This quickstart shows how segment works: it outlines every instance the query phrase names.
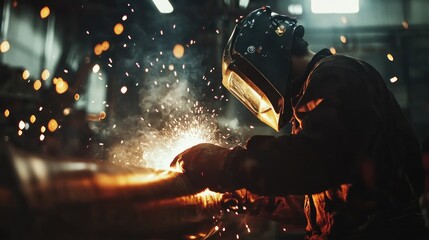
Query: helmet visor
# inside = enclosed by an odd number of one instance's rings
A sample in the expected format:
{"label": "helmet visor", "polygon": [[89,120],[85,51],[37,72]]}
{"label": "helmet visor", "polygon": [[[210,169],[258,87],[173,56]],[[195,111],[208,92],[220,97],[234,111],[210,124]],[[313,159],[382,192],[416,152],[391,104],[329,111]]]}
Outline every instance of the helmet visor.
{"label": "helmet visor", "polygon": [[[222,84],[238,99],[258,118],[263,122],[278,132],[280,128],[281,119],[284,108],[284,99],[280,93],[275,89],[267,79],[244,59],[237,54],[234,55],[237,57],[233,62],[231,59],[224,59],[223,74]],[[237,67],[238,63],[240,65],[240,69],[245,69],[246,74]],[[224,58],[229,56],[224,55]]]}

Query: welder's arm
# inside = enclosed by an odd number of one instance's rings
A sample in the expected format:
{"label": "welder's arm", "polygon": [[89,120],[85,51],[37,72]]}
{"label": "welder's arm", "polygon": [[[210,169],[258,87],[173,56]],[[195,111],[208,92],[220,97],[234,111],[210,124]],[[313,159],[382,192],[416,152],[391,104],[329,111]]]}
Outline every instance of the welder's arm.
{"label": "welder's arm", "polygon": [[365,112],[369,107],[367,93],[361,83],[358,72],[351,74],[345,70],[330,69],[321,73],[314,73],[314,77],[309,83],[303,96],[297,104],[296,115],[302,129],[298,134],[278,137],[268,136],[254,136],[248,141],[245,152],[245,157],[232,159],[226,162],[225,170],[231,174],[240,185],[254,193],[273,196],[292,194],[308,194],[320,192],[334,186],[347,183],[354,174],[353,169],[362,149],[367,148],[368,138],[368,133],[371,129],[369,117]]}

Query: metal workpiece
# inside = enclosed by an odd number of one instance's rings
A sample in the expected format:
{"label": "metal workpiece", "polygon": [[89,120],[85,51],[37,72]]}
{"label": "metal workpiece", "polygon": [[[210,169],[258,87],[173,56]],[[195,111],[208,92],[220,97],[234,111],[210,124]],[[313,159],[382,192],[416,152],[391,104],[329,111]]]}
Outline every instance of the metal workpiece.
{"label": "metal workpiece", "polygon": [[0,236],[8,236],[12,239],[77,239],[147,239],[204,239],[214,232],[215,220],[221,213],[221,203],[222,195],[202,189],[195,188],[186,176],[179,172],[116,165],[105,161],[74,159],[58,159],[29,153],[10,147],[2,150],[0,188],[0,212],[2,216],[0,222]]}

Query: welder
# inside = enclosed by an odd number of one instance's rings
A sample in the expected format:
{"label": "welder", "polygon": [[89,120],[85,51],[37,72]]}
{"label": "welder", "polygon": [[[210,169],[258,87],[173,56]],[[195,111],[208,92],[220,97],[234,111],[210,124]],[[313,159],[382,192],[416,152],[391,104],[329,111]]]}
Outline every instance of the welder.
{"label": "welder", "polygon": [[181,167],[185,173],[194,183],[236,198],[239,210],[254,215],[267,217],[285,224],[304,224],[307,239],[429,239],[418,201],[423,189],[423,171],[420,144],[412,128],[379,72],[366,62],[352,57],[338,54],[334,55],[326,48],[314,54],[304,39],[304,28],[294,19],[274,12],[268,7],[262,7],[251,12],[237,24],[225,48],[223,56],[223,85],[259,119],[277,131],[291,122],[291,134],[279,136],[252,136],[243,147],[238,146],[232,149],[206,143],[194,146],[177,155],[172,164]]}

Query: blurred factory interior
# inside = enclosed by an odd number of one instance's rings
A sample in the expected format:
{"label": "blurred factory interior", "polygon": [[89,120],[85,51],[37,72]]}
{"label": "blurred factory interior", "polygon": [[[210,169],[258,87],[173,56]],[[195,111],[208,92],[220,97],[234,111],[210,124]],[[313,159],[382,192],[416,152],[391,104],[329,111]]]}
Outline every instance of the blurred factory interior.
{"label": "blurred factory interior", "polygon": [[[236,22],[251,10],[268,4],[274,11],[292,16],[306,28],[305,38],[314,52],[326,47],[334,53],[350,55],[366,60],[378,69],[414,127],[422,143],[423,150],[429,155],[429,18],[426,14],[429,4],[427,0],[260,0],[84,0],[71,1],[60,0],[2,0],[0,50],[0,126],[1,141],[30,152],[45,154],[59,158],[68,157],[105,160],[114,163],[146,167],[165,167],[176,153],[166,154],[163,148],[168,148],[181,131],[188,131],[190,127],[201,126],[196,131],[206,130],[210,135],[202,138],[230,147],[244,143],[249,136],[256,134],[283,134],[289,130],[277,133],[265,126],[221,86],[221,58],[223,49]],[[294,235],[273,224],[252,219],[258,230],[239,235],[240,239],[295,239]],[[429,191],[421,201],[429,209]],[[429,159],[426,158],[426,173],[429,180]],[[190,147],[194,142],[182,139]]]}

